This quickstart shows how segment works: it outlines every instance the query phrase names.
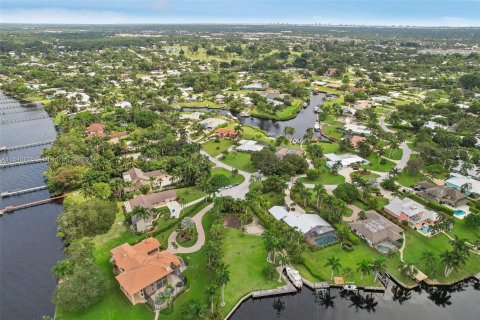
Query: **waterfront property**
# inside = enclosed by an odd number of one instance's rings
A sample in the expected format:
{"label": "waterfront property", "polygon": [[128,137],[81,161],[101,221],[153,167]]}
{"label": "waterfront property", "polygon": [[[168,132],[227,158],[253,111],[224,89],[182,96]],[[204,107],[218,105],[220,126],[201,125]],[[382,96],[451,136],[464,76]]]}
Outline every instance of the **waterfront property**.
{"label": "waterfront property", "polygon": [[322,247],[333,243],[337,241],[335,229],[326,221],[316,214],[310,214],[300,213],[293,211],[288,211],[284,206],[275,206],[269,209],[269,212],[276,220],[285,222],[285,223],[303,234],[306,242],[310,245],[316,247]]}
{"label": "waterfront property", "polygon": [[208,118],[199,122],[199,124],[204,126],[207,131],[210,131],[226,123],[226,121],[222,119],[212,118]]}
{"label": "waterfront property", "polygon": [[303,153],[303,151],[299,149],[288,148],[286,147],[282,147],[277,150],[275,154],[279,157],[282,158],[286,155],[289,154],[295,154],[301,156]]}
{"label": "waterfront property", "polygon": [[438,218],[437,213],[426,209],[424,206],[408,198],[402,199],[396,197],[391,200],[389,204],[384,207],[384,210],[402,222],[405,221],[415,230],[421,230],[423,234],[428,235],[429,231],[428,232],[429,226],[434,225]]}
{"label": "waterfront property", "polygon": [[452,207],[457,207],[465,205],[469,202],[465,195],[456,189],[444,186],[439,186],[433,183],[426,181],[422,181],[414,188],[418,191],[416,193],[423,198],[427,200],[436,202],[440,204],[446,204]]}
{"label": "waterfront property", "polygon": [[348,167],[354,165],[365,165],[369,163],[369,161],[360,157],[360,156],[349,154],[338,155],[331,153],[323,155],[327,158],[326,166],[331,169],[333,167],[338,163],[339,163],[340,167],[341,168],[339,169]]}
{"label": "waterfront property", "polygon": [[182,274],[185,269],[185,267],[180,258],[166,251],[160,251],[160,242],[155,238],[148,238],[133,246],[125,243],[111,250],[112,256],[111,261],[113,265],[113,271],[115,274],[121,290],[133,305],[140,303],[147,303],[154,309],[165,307],[165,304],[160,302],[158,298],[164,292],[174,297],[180,293],[184,288],[185,280]]}
{"label": "waterfront property", "polygon": [[366,219],[362,220],[358,220],[350,224],[350,229],[367,242],[370,246],[374,247],[382,253],[386,253],[398,250],[399,246],[398,242],[402,237],[403,229],[393,223],[375,211],[370,210],[365,213]]}
{"label": "waterfront property", "polygon": [[265,144],[261,142],[259,142],[252,140],[245,140],[243,139],[238,142],[239,145],[236,148],[237,151],[248,152],[254,152],[261,151],[265,146]]}
{"label": "waterfront property", "polygon": [[229,139],[236,140],[238,136],[238,131],[234,130],[235,129],[223,128],[219,128],[215,131],[215,135],[219,138],[225,138]]}
{"label": "waterfront property", "polygon": [[449,177],[445,182],[446,186],[460,191],[467,196],[471,196],[474,194],[480,194],[480,181],[473,178],[469,176],[465,176],[460,174],[455,173],[451,173]]}
{"label": "waterfront property", "polygon": [[140,190],[143,186],[148,185],[152,187],[153,189],[167,186],[172,183],[171,178],[165,171],[161,170],[157,170],[148,172],[144,172],[140,169],[136,168],[132,168],[122,174],[124,182],[131,184],[131,185],[123,189],[126,193],[133,192]]}
{"label": "waterfront property", "polygon": [[[178,198],[176,190],[170,190],[162,192],[148,194],[146,195],[140,194],[129,200],[124,202],[125,210],[127,213],[132,212],[135,207],[139,206],[149,210],[149,214],[144,216],[134,215],[131,218],[131,229],[133,233],[141,232],[145,232],[149,231],[153,229],[153,223],[157,215],[153,209],[158,208],[176,200]],[[171,214],[176,214],[177,209],[175,209],[175,212],[171,212]],[[170,211],[172,209],[169,207]]]}

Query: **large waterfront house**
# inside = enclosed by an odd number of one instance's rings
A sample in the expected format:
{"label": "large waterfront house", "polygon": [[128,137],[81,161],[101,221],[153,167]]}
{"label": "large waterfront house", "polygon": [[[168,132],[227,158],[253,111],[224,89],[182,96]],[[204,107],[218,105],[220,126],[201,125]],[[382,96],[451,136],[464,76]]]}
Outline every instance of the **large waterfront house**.
{"label": "large waterfront house", "polygon": [[455,173],[451,173],[449,178],[445,182],[446,186],[460,191],[466,195],[470,196],[474,194],[480,194],[480,181],[473,178],[469,176],[465,176],[460,174]]}
{"label": "large waterfront house", "polygon": [[[138,195],[131,199],[124,202],[125,210],[127,213],[132,212],[135,207],[139,206],[149,210],[150,214],[146,216],[133,215],[131,218],[131,226],[132,232],[137,233],[146,232],[153,229],[153,223],[157,215],[153,209],[161,207],[173,202],[178,198],[176,190],[168,190],[161,192],[153,193],[145,195],[142,194]],[[171,209],[169,205],[171,215],[175,216],[180,209],[174,205]],[[175,213],[171,211],[175,209]]]}
{"label": "large waterfront house", "polygon": [[90,139],[95,136],[100,137],[105,137],[107,134],[105,132],[106,125],[101,123],[92,123],[86,128],[87,138],[88,139]]}
{"label": "large waterfront house", "polygon": [[165,171],[161,170],[157,170],[148,172],[144,172],[140,169],[136,168],[132,168],[122,174],[124,182],[130,183],[132,185],[125,188],[124,191],[128,193],[137,191],[146,185],[151,185],[153,189],[164,187],[169,185],[172,183],[171,178]]}
{"label": "large waterfront house", "polygon": [[417,195],[418,195],[427,200],[436,202],[440,204],[446,204],[452,207],[457,207],[465,205],[469,202],[465,195],[456,189],[445,186],[439,186],[433,183],[426,181],[424,181],[417,184],[415,188]]}
{"label": "large waterfront house", "polygon": [[375,211],[371,210],[365,212],[365,220],[358,220],[350,224],[350,229],[366,241],[370,246],[374,247],[382,253],[386,253],[398,250],[399,246],[398,242],[402,237],[403,229],[390,221]]}
{"label": "large waterfront house", "polygon": [[292,211],[288,211],[284,206],[275,206],[269,209],[269,213],[277,220],[285,223],[303,234],[306,242],[310,245],[316,247],[322,247],[328,245],[337,241],[335,229],[326,221],[316,214],[309,214]]}
{"label": "large waterfront house", "polygon": [[235,129],[223,128],[219,128],[215,131],[215,135],[219,138],[226,138],[234,140],[237,139],[238,135],[238,131],[234,130]]}
{"label": "large waterfront house", "polygon": [[434,225],[438,218],[437,213],[426,209],[424,206],[408,198],[402,199],[396,197],[391,200],[391,202],[383,208],[385,211],[393,216],[401,222],[406,221],[413,228],[417,230],[430,226]]}
{"label": "large waterfront house", "polygon": [[[160,242],[155,238],[148,238],[133,246],[125,243],[111,250],[112,256],[111,261],[113,265],[113,271],[123,293],[133,305],[140,303],[148,303],[154,310],[158,308],[161,309],[165,305],[159,303],[157,297],[162,294],[165,290],[170,290],[169,294],[175,296],[183,290],[185,281],[182,274],[185,268],[180,258],[166,251],[160,251]],[[169,286],[173,286],[173,291]]]}

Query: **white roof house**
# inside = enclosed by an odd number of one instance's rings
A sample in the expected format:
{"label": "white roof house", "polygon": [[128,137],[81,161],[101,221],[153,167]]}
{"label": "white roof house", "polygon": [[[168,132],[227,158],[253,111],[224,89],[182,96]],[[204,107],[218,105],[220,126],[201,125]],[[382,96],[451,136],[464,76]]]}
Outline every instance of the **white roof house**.
{"label": "white roof house", "polygon": [[340,162],[342,168],[350,166],[350,165],[359,163],[360,164],[368,164],[369,162],[370,161],[366,160],[359,156],[350,154],[337,155],[332,153],[331,153],[323,155],[329,160],[326,163],[326,164],[328,168],[332,168],[337,162]]}
{"label": "white roof house", "polygon": [[264,145],[253,140],[247,140],[243,139],[239,141],[239,146],[237,146],[236,150],[246,152],[255,152],[260,151],[265,147]]}
{"label": "white roof house", "polygon": [[367,128],[367,127],[363,125],[359,125],[351,123],[348,123],[343,126],[343,130],[346,131],[350,131],[353,133],[363,135],[369,135],[371,134],[371,130]]}
{"label": "white roof house", "polygon": [[391,200],[389,204],[384,207],[386,211],[395,216],[401,221],[406,220],[413,224],[421,223],[426,220],[436,221],[438,217],[437,213],[433,211],[428,210],[422,205],[408,198],[401,199],[396,197]]}
{"label": "white roof house", "polygon": [[466,195],[468,196],[474,193],[480,194],[480,181],[468,176],[463,175],[455,173],[451,173],[449,179],[445,180],[446,186],[462,191]]}
{"label": "white roof house", "polygon": [[203,113],[199,112],[193,112],[191,113],[186,113],[180,114],[179,118],[183,120],[184,119],[192,120],[197,121],[198,121]]}
{"label": "white roof house", "polygon": [[228,121],[222,120],[224,119],[212,118],[208,118],[199,122],[200,124],[205,126],[207,130],[212,130],[223,124],[224,124]]}
{"label": "white roof house", "polygon": [[130,109],[132,106],[130,102],[128,101],[120,101],[115,104],[116,107],[119,107],[123,109]]}
{"label": "white roof house", "polygon": [[288,211],[282,206],[275,206],[269,209],[269,213],[278,221],[283,221],[292,228],[296,228],[301,233],[305,234],[314,229],[318,227],[323,227],[326,232],[333,231],[333,227],[326,221],[316,214],[308,214]]}

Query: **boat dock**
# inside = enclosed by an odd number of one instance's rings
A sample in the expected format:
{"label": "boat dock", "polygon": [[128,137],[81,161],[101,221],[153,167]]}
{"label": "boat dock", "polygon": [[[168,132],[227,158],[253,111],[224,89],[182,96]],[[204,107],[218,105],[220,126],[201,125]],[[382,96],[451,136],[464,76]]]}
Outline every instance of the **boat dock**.
{"label": "boat dock", "polygon": [[0,216],[1,216],[5,213],[11,213],[15,211],[27,208],[44,204],[52,202],[58,200],[60,200],[66,197],[66,195],[60,195],[62,196],[58,196],[45,199],[27,203],[15,206],[8,206],[2,209],[0,209]]}
{"label": "boat dock", "polygon": [[46,162],[48,161],[48,158],[38,158],[40,159],[35,159],[23,161],[14,162],[4,163],[0,163],[0,168],[4,168],[9,167],[18,166],[32,164]]}
{"label": "boat dock", "polygon": [[276,268],[279,273],[280,273],[281,277],[287,284],[284,286],[272,289],[255,291],[250,294],[254,298],[259,298],[287,294],[296,293],[298,290],[291,282],[283,273],[283,268],[284,267],[280,266]]}
{"label": "boat dock", "polygon": [[8,192],[4,192],[0,194],[1,197],[4,198],[22,194],[34,192],[47,189],[47,186],[45,185],[41,186],[26,189]]}
{"label": "boat dock", "polygon": [[30,121],[44,119],[51,117],[47,114],[45,115],[39,116],[27,118],[13,119],[8,120],[4,120],[0,121],[0,124],[16,123],[19,122]]}
{"label": "boat dock", "polygon": [[45,140],[47,141],[42,141],[34,143],[27,144],[14,146],[9,147],[5,146],[1,146],[0,148],[0,152],[8,152],[8,151],[20,149],[33,147],[43,145],[51,144],[54,140]]}

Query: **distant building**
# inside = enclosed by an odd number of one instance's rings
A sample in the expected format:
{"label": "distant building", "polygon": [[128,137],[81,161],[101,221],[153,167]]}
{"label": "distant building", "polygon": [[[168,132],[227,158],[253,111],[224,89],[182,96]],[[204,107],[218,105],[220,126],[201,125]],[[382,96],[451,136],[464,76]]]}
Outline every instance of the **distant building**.
{"label": "distant building", "polygon": [[95,136],[101,137],[105,137],[106,135],[105,131],[106,125],[101,123],[93,123],[89,125],[86,130],[87,135],[87,139],[90,139]]}
{"label": "distant building", "polygon": [[367,136],[371,134],[371,130],[367,128],[367,127],[363,125],[359,125],[350,123],[348,123],[343,126],[343,130],[346,132],[350,132],[354,134]]}
{"label": "distant building", "polygon": [[358,220],[350,224],[350,229],[366,241],[370,246],[374,247],[382,253],[386,253],[398,250],[399,246],[398,242],[402,237],[403,229],[393,223],[375,211],[371,210],[365,212],[366,219],[362,220]]}
{"label": "distant building", "polygon": [[252,84],[245,85],[241,87],[242,90],[257,91],[261,91],[266,90],[266,86],[265,86],[260,83],[256,82],[254,83],[250,83]]}
{"label": "distant building", "polygon": [[252,140],[245,140],[243,139],[239,141],[239,145],[236,148],[237,151],[248,152],[254,152],[261,151],[265,146],[265,144]]}
{"label": "distant building", "polygon": [[130,109],[132,106],[130,102],[126,101],[120,101],[115,104],[115,106],[123,109]]}
{"label": "distant building", "polygon": [[366,137],[355,135],[351,137],[350,142],[353,147],[354,148],[356,149],[357,148],[359,143],[361,142],[365,142],[366,141]]}
{"label": "distant building", "polygon": [[115,132],[110,134],[110,139],[108,142],[111,144],[115,144],[119,142],[121,138],[129,137],[130,133],[129,131],[122,131],[120,132]]}
{"label": "distant building", "polygon": [[206,130],[210,131],[228,122],[224,120],[216,118],[206,118],[198,123],[204,126],[205,126]]}
{"label": "distant building", "polygon": [[168,285],[172,286],[174,290],[170,294],[174,297],[184,290],[185,280],[183,273],[185,266],[179,258],[171,253],[164,251],[160,251],[160,244],[156,238],[148,238],[133,246],[125,243],[111,250],[112,255],[111,262],[113,265],[113,271],[116,275],[115,277],[120,286],[121,290],[133,305],[140,303],[148,303],[155,310],[164,308],[166,304],[158,304],[158,297],[166,290]]}
{"label": "distant building", "polygon": [[329,68],[324,72],[324,76],[326,76],[330,77],[336,74],[337,74],[338,70],[339,69],[335,68],[331,67],[333,68]]}
{"label": "distant building", "polygon": [[275,206],[269,209],[269,213],[277,220],[285,223],[303,234],[307,243],[316,247],[322,247],[328,245],[337,241],[335,229],[326,221],[316,214],[308,214],[291,211],[287,211],[284,206]]}
{"label": "distant building", "polygon": [[303,153],[303,151],[299,149],[288,148],[286,147],[282,147],[277,150],[275,154],[278,157],[283,158],[285,155],[290,154],[295,154],[301,156]]}
{"label": "distant building", "polygon": [[435,184],[430,182],[425,181],[419,183],[416,187],[417,192],[416,193],[423,198],[427,200],[436,202],[440,204],[446,204],[452,207],[456,207],[468,204],[468,200],[465,195],[456,189],[449,187],[443,186],[439,186]]}

